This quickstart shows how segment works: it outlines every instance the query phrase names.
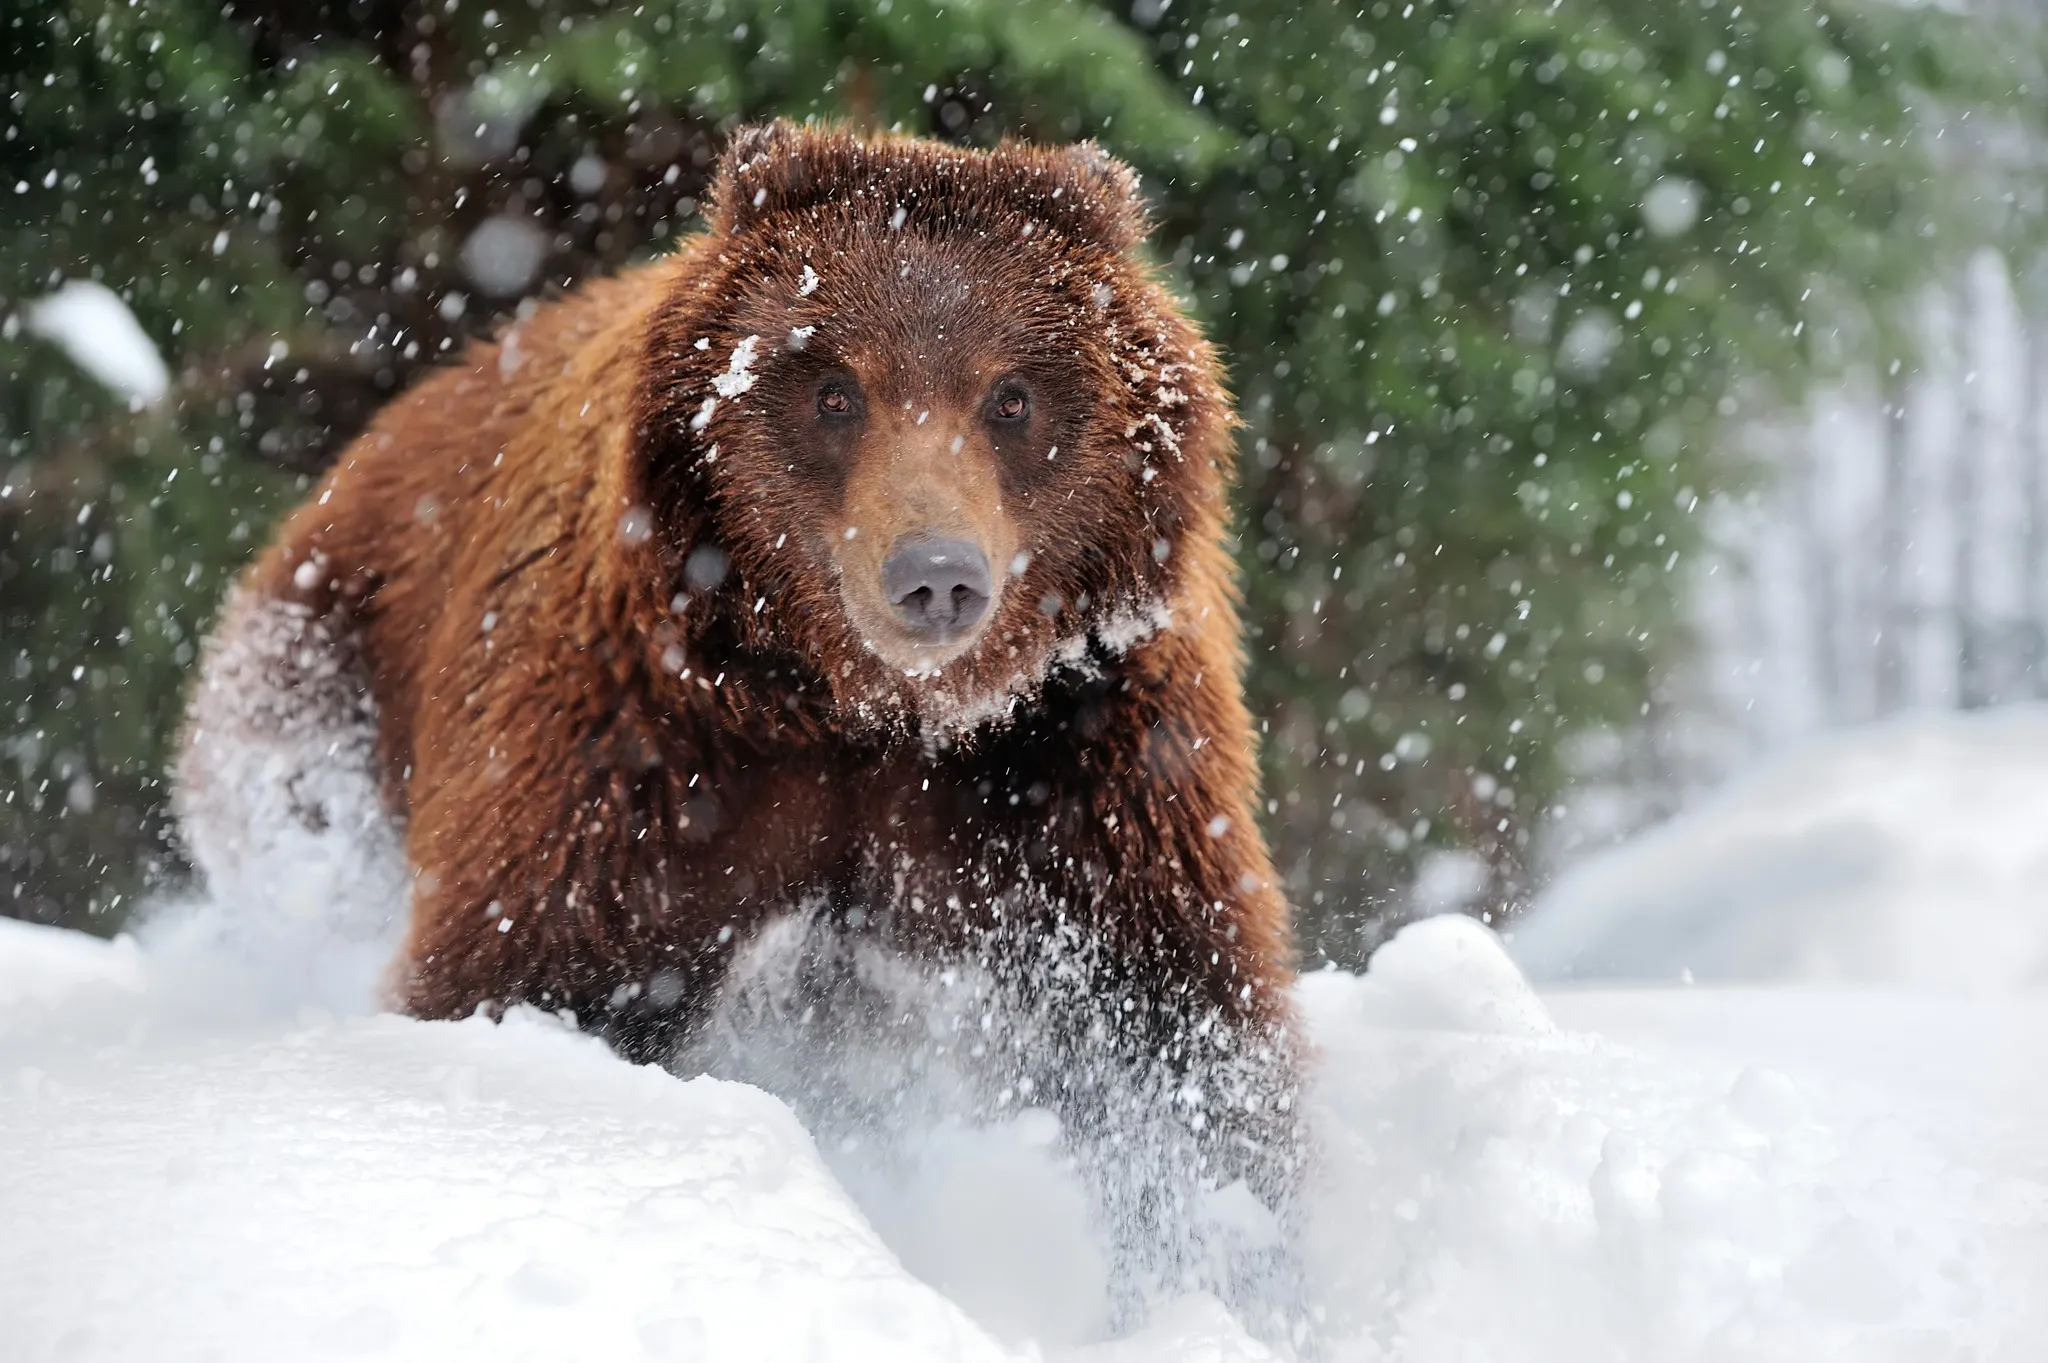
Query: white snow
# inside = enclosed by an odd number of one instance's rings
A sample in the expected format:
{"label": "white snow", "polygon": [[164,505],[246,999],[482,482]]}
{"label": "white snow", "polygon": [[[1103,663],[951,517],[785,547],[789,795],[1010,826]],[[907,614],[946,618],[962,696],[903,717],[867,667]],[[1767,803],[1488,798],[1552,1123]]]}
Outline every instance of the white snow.
{"label": "white snow", "polygon": [[507,213],[493,215],[483,220],[464,241],[459,255],[467,277],[484,293],[503,298],[515,297],[527,289],[541,270],[549,248],[548,235],[525,217]]}
{"label": "white snow", "polygon": [[1664,177],[1655,182],[1643,197],[1642,212],[1644,221],[1654,235],[1667,238],[1680,236],[1689,231],[1698,219],[1703,197],[1700,186],[1684,178]]}
{"label": "white snow", "polygon": [[1143,642],[1171,628],[1172,612],[1169,604],[1159,600],[1141,599],[1127,603],[1121,608],[1106,612],[1091,630],[1091,636],[1114,656],[1127,655]]}
{"label": "white snow", "polygon": [[193,688],[174,801],[186,847],[212,887],[208,897],[155,917],[150,940],[168,985],[223,999],[242,995],[264,1006],[360,1007],[371,997],[402,933],[410,880],[400,831],[388,817],[376,771],[374,710],[355,681],[347,642],[302,608],[237,591],[229,594]]}
{"label": "white snow", "polygon": [[1982,993],[2048,985],[2048,706],[2018,706],[1968,715],[1925,714],[1837,734],[1797,749],[1667,825],[1562,875],[1512,933],[1511,951],[1537,979],[1733,982],[1794,979],[1911,985]]}
{"label": "white snow", "polygon": [[719,396],[730,399],[750,390],[754,386],[757,377],[752,371],[761,338],[751,333],[734,347],[726,373],[713,377],[713,387]]}
{"label": "white snow", "polygon": [[157,348],[119,294],[92,280],[72,279],[28,307],[26,320],[30,331],[58,346],[74,363],[99,382],[139,407],[161,402],[169,389],[170,373]]}
{"label": "white snow", "polygon": [[[1213,1298],[1171,1300],[1126,1337],[1106,1339],[1103,1255],[1046,1113],[978,1129],[941,1121],[908,1136],[889,1177],[840,1146],[821,1153],[787,1106],[755,1087],[628,1066],[595,1042],[535,1013],[447,1024],[294,1005],[229,974],[195,990],[193,954],[0,922],[0,1354],[18,1360],[537,1359],[1048,1359],[1103,1363],[1270,1359]],[[2047,1001],[1827,989],[1532,992],[1486,929],[1460,918],[1413,925],[1361,977],[1332,972],[1305,977],[1298,993],[1319,1051],[1313,1107],[1320,1149],[1300,1242],[1324,1360],[1582,1362],[1586,1360],[2039,1359],[2048,1348]]]}
{"label": "white snow", "polygon": [[[1559,368],[1576,379],[1591,380],[1603,373],[1624,339],[1620,324],[1604,309],[1592,308],[1580,315],[1565,333],[1558,348]],[[1619,504],[1624,509],[1628,507],[1630,494],[1625,490],[1619,494]]]}
{"label": "white snow", "polygon": [[[761,337],[751,334],[737,344],[730,358],[727,371],[712,378],[715,395],[704,398],[689,424],[692,431],[702,431],[715,414],[721,397],[730,399],[749,391],[758,379],[752,371]],[[717,448],[715,444],[707,458],[714,458]],[[700,349],[706,346],[701,339],[697,344]]]}

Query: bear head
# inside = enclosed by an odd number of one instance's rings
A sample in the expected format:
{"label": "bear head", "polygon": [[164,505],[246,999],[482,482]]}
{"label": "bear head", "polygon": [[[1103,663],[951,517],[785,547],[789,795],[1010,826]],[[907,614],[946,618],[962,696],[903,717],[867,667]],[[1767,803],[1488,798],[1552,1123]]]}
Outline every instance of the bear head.
{"label": "bear head", "polygon": [[1149,230],[1134,173],[1092,145],[1046,149],[1009,142],[987,151],[777,123],[737,134],[716,173],[708,233],[652,321],[631,463],[652,510],[677,611],[715,609],[722,595],[742,648],[799,659],[843,713],[836,722],[911,723],[959,731],[1002,717],[1061,667],[1085,668],[1167,627],[1195,561],[1220,553],[1233,417],[1213,352],[1135,251]]}

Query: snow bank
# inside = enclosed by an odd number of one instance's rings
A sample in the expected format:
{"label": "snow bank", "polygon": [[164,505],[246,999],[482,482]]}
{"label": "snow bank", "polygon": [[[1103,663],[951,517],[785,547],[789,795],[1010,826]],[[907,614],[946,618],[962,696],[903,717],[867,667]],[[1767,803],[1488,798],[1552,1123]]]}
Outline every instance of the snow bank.
{"label": "snow bank", "polygon": [[[320,1358],[1051,1359],[1090,1363],[1272,1359],[1214,1299],[1181,1298],[1121,1339],[1103,1339],[1104,1270],[1085,1205],[1041,1113],[987,1129],[937,1121],[899,1152],[898,1177],[864,1181],[859,1151],[821,1150],[784,1104],[753,1087],[632,1067],[551,1019],[521,1012],[500,1025],[252,1010],[187,987],[190,959],[0,922],[0,1313],[8,1358],[126,1360]],[[1321,1148],[1301,1244],[1324,1360],[1579,1362],[1586,1360],[2037,1359],[2048,1345],[2048,1161],[2036,1108],[2014,1111],[2004,1069],[1938,1066],[1933,1057],[1997,1050],[2023,1075],[2048,1063],[2048,1001],[1857,997],[1860,1014],[1821,990],[1720,994],[1707,990],[1536,996],[1483,927],[1446,918],[1411,926],[1360,977],[1328,972],[1304,979],[1299,996],[1320,1052],[1313,1104]],[[1871,1028],[1915,1035],[1924,1067],[1851,1063]]]}
{"label": "snow bank", "polygon": [[1583,979],[1884,982],[1975,991],[2004,991],[2048,984],[2048,708],[2029,706],[1965,715],[1917,716],[1830,737],[1793,753],[1662,828],[1590,860],[1562,876],[1512,933],[1515,959],[1540,980]]}
{"label": "snow bank", "polygon": [[[64,1003],[18,996],[0,1011],[0,1309],[12,1359],[277,1359],[344,1355],[409,1358],[1003,1358],[960,1308],[905,1273],[832,1178],[787,1108],[758,1090],[705,1078],[687,1083],[618,1061],[599,1044],[538,1015],[430,1026],[387,1015],[242,1026],[164,1003],[128,971],[78,972],[84,991]],[[42,947],[17,955],[23,933],[0,923],[0,976],[35,966]]]}
{"label": "snow bank", "polygon": [[75,932],[0,918],[0,1009],[27,1013],[30,1008],[111,990],[118,995],[132,995],[144,987],[144,962],[134,939],[125,937],[110,943]]}
{"label": "snow bank", "polygon": [[70,280],[27,308],[28,329],[59,347],[78,366],[108,388],[143,407],[161,401],[169,389],[170,374],[158,350],[121,297],[102,284],[88,280]]}
{"label": "snow bank", "polygon": [[[1782,1054],[1743,1029],[1759,999],[1704,990],[1549,996],[1541,1023],[1519,1006],[1489,1010],[1527,1018],[1520,1029],[1402,1030],[1385,1024],[1378,960],[1364,980],[1333,973],[1307,977],[1301,991],[1324,1056],[1320,1119],[1327,1150],[1308,1251],[1335,1358],[1384,1360],[1737,1360],[2030,1358],[2048,1348],[2048,1307],[2031,1284],[2048,1280],[2048,1145],[2035,1125],[2029,1140],[1996,1148],[1983,1137],[2004,1115],[2011,1090],[1987,1085],[1930,1097],[1913,1082],[1870,1087],[1852,1073],[1867,1041],[1837,1028],[1817,1057]],[[2035,1002],[2004,1015],[1958,1000],[1918,1016],[1928,1048],[1965,1053],[1995,1043],[1989,1026],[2024,1019],[2023,1067],[2048,1059],[2048,1007]],[[1834,1012],[1832,994],[1796,991],[1775,995],[1774,1036],[1795,1035]],[[1674,1008],[1687,1026],[1661,1027]]]}

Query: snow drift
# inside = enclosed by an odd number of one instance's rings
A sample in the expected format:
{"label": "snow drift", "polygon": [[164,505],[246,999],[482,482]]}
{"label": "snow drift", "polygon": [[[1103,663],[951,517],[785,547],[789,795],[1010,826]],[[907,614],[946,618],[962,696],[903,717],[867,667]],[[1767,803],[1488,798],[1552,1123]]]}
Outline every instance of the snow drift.
{"label": "snow drift", "polygon": [[1511,934],[1514,957],[1539,980],[1742,981],[1806,979],[1998,992],[2048,985],[2048,707],[2028,706],[1964,715],[1919,715],[1832,736],[1795,751],[1666,826],[1565,873]]}
{"label": "snow drift", "polygon": [[[1211,1298],[1170,1300],[1126,1337],[1105,1339],[1103,1257],[1082,1196],[1043,1114],[906,1132],[886,1179],[856,1150],[820,1147],[783,1102],[752,1086],[633,1067],[547,1016],[439,1023],[290,1006],[185,948],[87,939],[0,921],[0,1312],[8,1359],[492,1358],[1257,1360],[1274,1356]],[[1328,972],[1303,979],[1299,995],[1320,1051],[1313,1113],[1322,1147],[1302,1243],[1320,1358],[1350,1360],[2034,1359],[2048,1343],[2048,1161],[2038,1122],[1997,1067],[1873,1064],[1863,1037],[1911,1034],[1922,1058],[2000,1053],[2023,1075],[2048,1062],[2048,1005],[1819,992],[1534,995],[1483,927],[1442,918],[1410,927],[1360,977]]]}

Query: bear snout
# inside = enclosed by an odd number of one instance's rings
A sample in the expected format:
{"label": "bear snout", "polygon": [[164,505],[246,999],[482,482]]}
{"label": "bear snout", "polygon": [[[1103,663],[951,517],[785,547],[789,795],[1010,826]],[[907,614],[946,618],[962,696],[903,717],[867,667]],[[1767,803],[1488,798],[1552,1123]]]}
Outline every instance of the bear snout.
{"label": "bear snout", "polygon": [[964,404],[924,408],[885,399],[876,403],[877,415],[854,454],[836,524],[843,526],[832,542],[843,604],[866,649],[908,675],[929,676],[971,651],[999,613],[1004,583],[999,566],[1013,561],[1020,530],[1005,511],[997,457]]}
{"label": "bear snout", "polygon": [[912,634],[935,643],[951,642],[973,632],[987,613],[992,597],[989,559],[980,547],[964,539],[921,532],[899,537],[881,567],[883,594],[896,621]]}

